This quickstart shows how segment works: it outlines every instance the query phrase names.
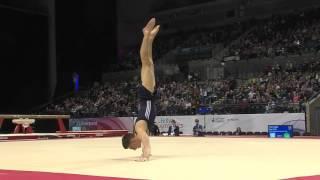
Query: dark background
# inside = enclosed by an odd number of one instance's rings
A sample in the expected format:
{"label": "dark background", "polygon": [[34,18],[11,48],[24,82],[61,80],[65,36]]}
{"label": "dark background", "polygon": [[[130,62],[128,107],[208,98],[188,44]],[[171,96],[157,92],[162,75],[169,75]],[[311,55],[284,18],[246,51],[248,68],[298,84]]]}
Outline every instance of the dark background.
{"label": "dark background", "polygon": [[100,80],[103,69],[107,63],[116,61],[117,36],[116,33],[116,5],[115,0],[108,1],[102,0],[96,0],[92,1],[86,0],[70,0],[66,1],[56,1],[56,16],[57,38],[57,59],[58,81],[58,85],[57,94],[62,94],[67,90],[71,90],[72,86],[71,81],[72,73],[75,72],[79,73],[81,82],[83,86],[90,85],[91,82]]}
{"label": "dark background", "polygon": [[29,107],[43,102],[46,97],[47,82],[47,75],[48,35],[47,17],[45,16],[27,13],[4,8],[0,8],[0,20],[1,24],[0,33],[0,79],[1,85],[0,102],[0,112],[4,113],[15,112],[20,112]]}
{"label": "dark background", "polygon": [[[0,35],[0,80],[1,84],[0,97],[0,113],[27,113],[29,109],[45,103],[49,101],[48,92],[48,75],[49,55],[48,51],[49,45],[48,31],[49,15],[46,5],[51,0],[45,0],[41,1],[37,0],[24,1],[12,0],[13,1],[2,0],[0,3],[0,20],[1,24]],[[92,1],[86,0],[55,0],[56,44],[56,61],[57,83],[55,91],[55,98],[72,91],[72,73],[77,72],[80,76],[80,80],[81,86],[86,87],[92,85],[92,82],[100,80],[103,69],[109,63],[116,60],[117,37],[116,12],[116,0],[96,0]]]}

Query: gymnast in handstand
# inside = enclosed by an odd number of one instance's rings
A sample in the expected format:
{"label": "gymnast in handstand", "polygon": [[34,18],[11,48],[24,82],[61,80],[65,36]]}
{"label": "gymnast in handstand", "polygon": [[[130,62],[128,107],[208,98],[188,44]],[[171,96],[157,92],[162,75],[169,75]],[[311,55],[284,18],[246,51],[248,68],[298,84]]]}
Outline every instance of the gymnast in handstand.
{"label": "gymnast in handstand", "polygon": [[159,31],[160,26],[158,24],[156,27],[156,22],[155,18],[152,18],[143,29],[143,38],[140,50],[140,56],[142,65],[141,70],[141,85],[137,88],[139,101],[138,104],[138,115],[134,127],[134,134],[130,133],[123,136],[122,140],[122,144],[125,149],[131,149],[136,150],[142,146],[142,154],[139,160],[144,161],[149,160],[151,153],[151,148],[148,134],[152,126],[153,126],[156,115],[156,107],[155,103],[156,93],[156,86],[154,69],[154,65],[152,55],[152,48],[153,42],[156,36]]}

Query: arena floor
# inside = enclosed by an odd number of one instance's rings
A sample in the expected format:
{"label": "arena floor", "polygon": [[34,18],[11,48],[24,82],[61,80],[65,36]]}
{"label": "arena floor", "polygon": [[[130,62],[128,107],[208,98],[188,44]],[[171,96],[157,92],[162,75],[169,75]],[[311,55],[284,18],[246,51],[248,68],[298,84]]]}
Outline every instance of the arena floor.
{"label": "arena floor", "polygon": [[79,174],[125,178],[170,180],[171,179],[191,179],[244,180],[270,180],[283,179],[301,176],[320,175],[320,158],[319,154],[320,144],[320,139],[284,139],[250,138],[206,137],[151,137],[153,155],[150,161],[146,162],[136,162],[141,151],[124,150],[121,146],[121,137],[111,137],[109,138],[68,139],[56,140],[44,140],[0,142],[1,161],[0,165],[0,169],[9,170],[20,170]]}

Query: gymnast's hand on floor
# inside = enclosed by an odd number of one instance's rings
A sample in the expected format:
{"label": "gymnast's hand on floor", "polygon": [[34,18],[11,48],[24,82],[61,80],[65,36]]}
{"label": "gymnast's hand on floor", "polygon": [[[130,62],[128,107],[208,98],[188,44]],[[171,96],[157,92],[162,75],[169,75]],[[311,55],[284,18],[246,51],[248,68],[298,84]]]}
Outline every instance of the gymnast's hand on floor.
{"label": "gymnast's hand on floor", "polygon": [[151,154],[151,148],[145,148],[147,147],[143,148],[143,153],[142,154],[137,161],[141,162],[148,161],[152,155]]}
{"label": "gymnast's hand on floor", "polygon": [[149,161],[151,156],[153,155],[149,154],[150,155],[146,156],[142,154],[139,158],[139,159],[135,161],[140,162],[142,162]]}

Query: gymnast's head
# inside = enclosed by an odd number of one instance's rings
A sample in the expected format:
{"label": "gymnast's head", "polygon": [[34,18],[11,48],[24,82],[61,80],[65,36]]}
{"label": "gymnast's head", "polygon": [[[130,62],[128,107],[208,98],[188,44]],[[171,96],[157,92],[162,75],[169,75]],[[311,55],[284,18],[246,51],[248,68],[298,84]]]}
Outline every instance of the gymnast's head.
{"label": "gymnast's head", "polygon": [[130,149],[135,150],[141,147],[141,141],[138,137],[131,133],[129,133],[125,135],[122,138],[122,144],[124,149]]}

